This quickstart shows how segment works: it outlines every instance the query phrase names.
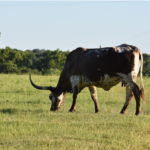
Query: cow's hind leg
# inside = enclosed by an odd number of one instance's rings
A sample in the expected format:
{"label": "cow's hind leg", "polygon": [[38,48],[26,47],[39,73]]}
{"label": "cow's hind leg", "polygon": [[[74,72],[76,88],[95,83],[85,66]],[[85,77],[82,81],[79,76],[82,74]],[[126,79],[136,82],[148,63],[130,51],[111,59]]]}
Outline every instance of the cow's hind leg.
{"label": "cow's hind leg", "polygon": [[74,112],[76,109],[76,103],[78,95],[78,89],[79,88],[75,87],[73,93],[73,102],[71,107],[69,111],[70,112]]}
{"label": "cow's hind leg", "polygon": [[136,111],[135,115],[138,115],[141,111],[140,98],[140,90],[138,86],[134,81],[132,81],[128,82],[128,83],[134,95],[136,102]]}
{"label": "cow's hind leg", "polygon": [[91,95],[92,100],[94,101],[95,107],[95,113],[98,113],[100,110],[98,104],[97,98],[97,94],[96,87],[94,86],[90,86],[89,88]]}
{"label": "cow's hind leg", "polygon": [[117,73],[117,75],[121,78],[126,82],[127,82],[130,87],[130,88],[132,91],[134,95],[136,102],[136,113],[134,114],[138,115],[141,111],[140,100],[140,90],[136,83],[134,76],[133,78],[131,74],[127,75],[121,73]]}
{"label": "cow's hind leg", "polygon": [[128,83],[128,84],[134,95],[136,102],[136,113],[134,114],[138,115],[141,111],[140,100],[140,90],[136,83],[135,78],[131,76],[133,75],[131,74],[126,75],[121,73],[117,73],[117,75],[127,83]]}
{"label": "cow's hind leg", "polygon": [[132,81],[128,83],[134,95],[136,102],[136,111],[135,115],[138,115],[141,111],[140,98],[140,89],[139,88],[135,82]]}
{"label": "cow's hind leg", "polygon": [[126,86],[126,100],[124,105],[120,113],[124,114],[125,113],[126,113],[127,108],[129,104],[129,103],[131,100],[133,96],[133,93],[129,86]]}
{"label": "cow's hind leg", "polygon": [[135,83],[133,88],[132,91],[133,91],[136,102],[136,111],[135,115],[138,115],[141,111],[140,98],[140,90],[136,83]]}

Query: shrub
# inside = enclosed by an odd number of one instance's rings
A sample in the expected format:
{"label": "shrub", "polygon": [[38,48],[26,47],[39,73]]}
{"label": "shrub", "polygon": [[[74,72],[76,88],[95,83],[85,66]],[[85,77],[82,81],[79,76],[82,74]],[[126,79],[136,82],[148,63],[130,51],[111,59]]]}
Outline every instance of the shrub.
{"label": "shrub", "polygon": [[60,75],[61,71],[57,69],[49,68],[51,69],[44,69],[42,72],[43,75]]}

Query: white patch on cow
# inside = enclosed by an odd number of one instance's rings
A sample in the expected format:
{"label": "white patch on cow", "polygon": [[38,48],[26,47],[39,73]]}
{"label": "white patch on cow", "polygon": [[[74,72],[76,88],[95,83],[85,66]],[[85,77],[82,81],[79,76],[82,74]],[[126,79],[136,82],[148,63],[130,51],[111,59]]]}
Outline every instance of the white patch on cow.
{"label": "white patch on cow", "polygon": [[119,53],[121,53],[125,51],[125,49],[123,49],[120,47],[115,47],[115,51]]}
{"label": "white patch on cow", "polygon": [[61,104],[64,96],[63,92],[60,96],[59,96],[56,98],[54,97],[52,93],[50,95],[52,103],[54,103],[56,99],[59,100],[59,103],[57,107],[60,107]]}
{"label": "white patch on cow", "polygon": [[110,78],[108,74],[104,74],[104,80],[108,80],[106,79]]}
{"label": "white patch on cow", "polygon": [[57,107],[60,107],[61,104],[64,96],[63,92],[61,95],[56,98],[59,100],[59,103]]}
{"label": "white patch on cow", "polygon": [[136,80],[136,78],[138,74],[140,67],[139,54],[140,53],[134,52],[134,57],[135,55],[134,60],[134,67],[132,73],[131,71],[132,78],[135,82]]}
{"label": "white patch on cow", "polygon": [[94,84],[89,80],[89,79],[83,76],[75,75],[74,75],[70,77],[70,81],[72,86],[73,91],[74,91],[74,87],[78,86],[76,87],[81,88]]}
{"label": "white patch on cow", "polygon": [[134,84],[131,73],[130,73],[127,75],[126,75],[122,73],[115,73],[118,75],[129,84],[130,87],[133,91],[134,85]]}
{"label": "white patch on cow", "polygon": [[96,56],[99,57],[99,54]]}
{"label": "white patch on cow", "polygon": [[73,90],[75,86],[79,86],[81,79],[81,77],[77,75],[74,75],[70,77],[70,80],[72,87]]}
{"label": "white patch on cow", "polygon": [[98,70],[99,71],[100,71],[99,67]]}

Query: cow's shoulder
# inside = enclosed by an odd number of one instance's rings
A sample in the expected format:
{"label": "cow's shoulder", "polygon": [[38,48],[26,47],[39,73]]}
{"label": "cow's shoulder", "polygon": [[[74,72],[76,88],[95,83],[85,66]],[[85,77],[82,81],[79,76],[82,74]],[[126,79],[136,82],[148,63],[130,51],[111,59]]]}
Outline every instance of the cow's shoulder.
{"label": "cow's shoulder", "polygon": [[66,62],[67,62],[73,57],[74,57],[82,52],[85,52],[86,50],[86,48],[80,47],[77,48],[69,53],[67,57]]}

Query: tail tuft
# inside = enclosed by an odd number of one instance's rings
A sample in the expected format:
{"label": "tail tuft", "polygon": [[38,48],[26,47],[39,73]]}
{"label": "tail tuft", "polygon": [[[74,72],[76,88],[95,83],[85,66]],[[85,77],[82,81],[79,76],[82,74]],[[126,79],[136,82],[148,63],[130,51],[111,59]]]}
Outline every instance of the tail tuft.
{"label": "tail tuft", "polygon": [[140,91],[141,96],[144,101],[145,102],[146,102],[145,98],[145,94],[144,89],[143,87]]}

